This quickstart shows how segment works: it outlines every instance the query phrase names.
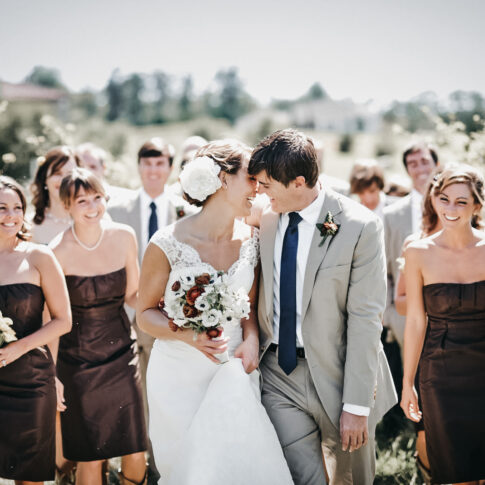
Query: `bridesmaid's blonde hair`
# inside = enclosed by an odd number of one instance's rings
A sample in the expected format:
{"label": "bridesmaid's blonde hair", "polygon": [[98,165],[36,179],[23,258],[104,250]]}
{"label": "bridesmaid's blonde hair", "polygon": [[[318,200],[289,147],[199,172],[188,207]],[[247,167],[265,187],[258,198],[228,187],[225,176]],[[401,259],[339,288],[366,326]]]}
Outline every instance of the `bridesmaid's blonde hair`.
{"label": "bridesmaid's blonde hair", "polygon": [[469,188],[475,204],[479,205],[480,209],[477,213],[473,214],[471,223],[474,228],[482,229],[484,227],[481,214],[481,209],[483,208],[485,196],[484,191],[484,179],[482,173],[476,168],[466,164],[456,164],[447,167],[433,178],[432,196],[438,196],[444,190],[451,185],[459,183],[466,184]]}

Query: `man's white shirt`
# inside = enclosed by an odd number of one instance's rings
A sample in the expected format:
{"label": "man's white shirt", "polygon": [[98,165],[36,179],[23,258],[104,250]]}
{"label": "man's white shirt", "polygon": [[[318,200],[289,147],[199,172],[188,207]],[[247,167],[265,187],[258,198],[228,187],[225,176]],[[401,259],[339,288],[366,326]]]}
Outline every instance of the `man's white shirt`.
{"label": "man's white shirt", "polygon": [[[323,189],[321,189],[316,199],[309,205],[302,210],[298,212],[302,219],[298,225],[297,275],[296,276],[296,323],[297,347],[304,347],[301,328],[301,314],[303,291],[303,286],[306,267],[315,228],[324,203],[325,193]],[[280,282],[281,256],[284,236],[289,222],[289,214],[280,214],[275,240],[273,260],[273,285],[274,291],[273,300],[274,304],[273,309],[273,329],[274,343],[278,343],[280,314]],[[343,407],[344,411],[357,415],[368,416],[371,408],[355,405],[345,403]]]}
{"label": "man's white shirt", "polygon": [[410,195],[411,196],[412,218],[412,233],[414,234],[421,231],[422,213],[422,204],[423,198],[422,194],[417,191],[417,190],[413,188]]}
{"label": "man's white shirt", "polygon": [[168,202],[165,190],[157,197],[153,199],[147,194],[143,188],[140,188],[140,210],[141,232],[142,253],[144,253],[148,244],[148,231],[149,219],[151,214],[151,210],[150,206],[151,202],[154,202],[156,206],[158,224],[158,228],[164,227],[167,223]]}

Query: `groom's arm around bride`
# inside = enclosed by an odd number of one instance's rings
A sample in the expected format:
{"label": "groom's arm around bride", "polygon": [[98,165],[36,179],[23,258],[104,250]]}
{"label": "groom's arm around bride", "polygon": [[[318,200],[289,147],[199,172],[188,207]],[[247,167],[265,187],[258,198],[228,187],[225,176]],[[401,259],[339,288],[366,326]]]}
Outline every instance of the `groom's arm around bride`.
{"label": "groom's arm around bride", "polygon": [[380,342],[381,320],[386,298],[386,275],[382,224],[371,212],[353,201],[319,185],[315,151],[312,141],[303,134],[292,130],[282,130],[267,137],[253,151],[248,171],[259,183],[259,191],[268,194],[272,207],[263,214],[261,222],[261,257],[262,271],[259,302],[260,339],[263,355],[261,366],[263,377],[262,400],[275,427],[296,484],[325,484],[325,474],[322,462],[322,444],[325,451],[325,460],[331,483],[372,484],[375,467],[374,433],[376,424],[396,401],[392,380]]}

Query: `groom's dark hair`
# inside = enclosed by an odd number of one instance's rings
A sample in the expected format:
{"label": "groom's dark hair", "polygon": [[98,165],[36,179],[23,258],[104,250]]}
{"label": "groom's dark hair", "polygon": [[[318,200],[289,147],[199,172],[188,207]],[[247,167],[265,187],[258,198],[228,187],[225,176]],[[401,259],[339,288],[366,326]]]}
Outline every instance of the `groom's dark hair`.
{"label": "groom's dark hair", "polygon": [[251,175],[256,175],[264,170],[269,177],[283,184],[287,187],[289,183],[299,176],[303,176],[308,187],[313,188],[317,182],[319,174],[316,151],[312,140],[301,132],[291,129],[283,129],[275,132],[269,135],[260,142],[255,148],[252,153],[247,172]]}

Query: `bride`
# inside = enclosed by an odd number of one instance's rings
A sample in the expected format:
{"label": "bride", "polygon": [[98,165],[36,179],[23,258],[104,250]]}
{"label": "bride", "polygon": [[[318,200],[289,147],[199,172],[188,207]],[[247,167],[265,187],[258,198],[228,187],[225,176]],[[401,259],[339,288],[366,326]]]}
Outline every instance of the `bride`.
{"label": "bride", "polygon": [[[259,341],[255,309],[259,266],[258,231],[239,219],[249,215],[257,184],[246,172],[251,150],[238,142],[224,140],[210,143],[198,150],[195,159],[185,167],[179,179],[188,201],[202,208],[200,212],[159,230],[151,239],[143,260],[136,319],[141,329],[156,338],[147,370],[147,388],[150,416],[149,430],[156,464],[161,475],[160,484],[188,485],[239,484],[289,484],[293,483],[274,429],[260,401],[258,362]],[[197,333],[190,329],[177,329],[165,311],[160,311],[158,305],[161,299],[167,300],[178,287],[173,285],[184,275],[196,276],[220,271],[231,290],[247,293],[252,309],[247,319],[225,324],[223,338],[214,341],[205,333]],[[228,351],[229,362],[221,364],[217,356]]]}

